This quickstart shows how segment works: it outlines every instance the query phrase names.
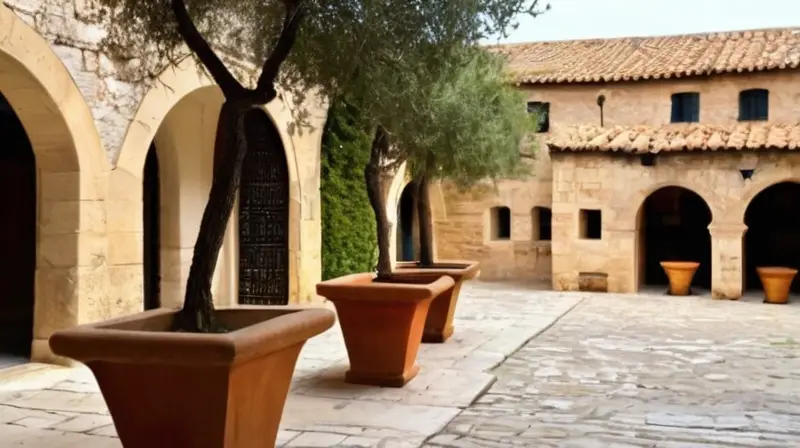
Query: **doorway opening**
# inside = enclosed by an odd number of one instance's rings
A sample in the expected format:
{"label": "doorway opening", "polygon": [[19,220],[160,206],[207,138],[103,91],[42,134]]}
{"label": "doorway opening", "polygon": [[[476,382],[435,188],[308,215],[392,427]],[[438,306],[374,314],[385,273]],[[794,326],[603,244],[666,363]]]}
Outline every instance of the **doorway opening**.
{"label": "doorway opening", "polygon": [[397,211],[399,225],[397,235],[397,261],[414,261],[417,259],[415,235],[416,206],[415,188],[413,183],[410,183],[403,189]]}
{"label": "doorway opening", "polygon": [[[744,290],[760,290],[762,286],[756,270],[757,267],[777,266],[800,269],[800,184],[793,182],[782,182],[766,188],[753,198],[745,211],[745,224],[747,228],[744,239]],[[795,278],[791,288],[791,293],[800,293],[800,282]]]}
{"label": "doorway opening", "polygon": [[143,260],[144,310],[158,309],[161,305],[160,291],[161,283],[161,260],[160,215],[160,178],[158,157],[155,145],[151,144],[145,160],[143,176]]}
{"label": "doorway opening", "polygon": [[666,288],[669,280],[659,262],[666,261],[693,261],[701,263],[692,281],[692,289],[711,290],[711,239],[708,227],[712,220],[712,213],[704,199],[696,193],[686,188],[670,186],[655,191],[645,200],[639,212],[639,286]]}
{"label": "doorway opening", "polygon": [[243,163],[239,201],[239,303],[257,305],[288,305],[289,297],[289,175],[285,151],[278,131],[267,114],[260,110],[252,110],[245,116],[248,150]]}
{"label": "doorway opening", "polygon": [[37,241],[36,236],[37,219],[36,164],[32,147],[23,125],[4,96],[0,92],[0,131],[3,141],[0,151],[0,248],[0,283],[3,287],[0,296],[0,367],[26,361],[30,357],[33,338],[34,300]]}

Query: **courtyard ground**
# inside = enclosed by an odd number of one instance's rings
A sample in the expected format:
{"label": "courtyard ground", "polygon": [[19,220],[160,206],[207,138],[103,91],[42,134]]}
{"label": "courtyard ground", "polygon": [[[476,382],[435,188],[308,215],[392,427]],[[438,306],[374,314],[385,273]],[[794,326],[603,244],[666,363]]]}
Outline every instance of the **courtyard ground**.
{"label": "courtyard ground", "polygon": [[[659,295],[609,295],[536,291],[529,287],[475,282],[463,290],[454,337],[446,344],[424,346],[420,354],[421,374],[403,389],[381,389],[348,385],[341,381],[348,362],[338,327],[309,342],[301,355],[283,420],[279,444],[288,447],[513,447],[615,448],[630,447],[686,448],[735,447],[799,447],[800,435],[800,306],[763,305],[756,297],[737,302],[716,301],[703,297],[676,298]],[[114,429],[92,377],[86,370],[27,365],[0,372],[0,443],[1,447],[120,448]]]}

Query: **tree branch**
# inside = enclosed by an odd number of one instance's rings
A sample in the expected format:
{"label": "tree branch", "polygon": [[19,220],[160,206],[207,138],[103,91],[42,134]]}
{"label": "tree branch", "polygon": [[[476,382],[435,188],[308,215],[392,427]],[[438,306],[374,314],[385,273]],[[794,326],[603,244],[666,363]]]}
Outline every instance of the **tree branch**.
{"label": "tree branch", "polygon": [[275,88],[274,84],[282,64],[287,58],[296,40],[300,25],[306,14],[305,0],[284,1],[287,9],[282,29],[275,46],[271,53],[264,63],[261,73],[257,82],[256,92],[264,94]]}
{"label": "tree branch", "polygon": [[171,0],[171,5],[178,27],[178,31],[191,51],[195,53],[206,68],[223,93],[226,97],[235,96],[239,96],[245,92],[244,88],[239,82],[231,73],[200,33],[192,21],[185,4],[183,0]]}

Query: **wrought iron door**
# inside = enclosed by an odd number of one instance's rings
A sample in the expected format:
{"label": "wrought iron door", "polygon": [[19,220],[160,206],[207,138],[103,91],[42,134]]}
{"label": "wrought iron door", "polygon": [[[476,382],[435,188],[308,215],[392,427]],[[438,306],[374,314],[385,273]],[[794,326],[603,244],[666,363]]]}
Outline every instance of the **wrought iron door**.
{"label": "wrought iron door", "polygon": [[269,117],[263,111],[253,110],[247,114],[245,121],[248,149],[243,165],[239,201],[239,303],[260,305],[275,304],[287,304],[289,297],[289,258],[288,243],[289,221],[289,181],[287,163],[280,137]]}

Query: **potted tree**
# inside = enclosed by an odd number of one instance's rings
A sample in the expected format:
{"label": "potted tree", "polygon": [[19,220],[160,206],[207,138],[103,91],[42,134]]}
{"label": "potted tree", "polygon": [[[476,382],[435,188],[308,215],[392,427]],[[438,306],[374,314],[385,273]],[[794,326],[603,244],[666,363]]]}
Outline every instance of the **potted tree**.
{"label": "potted tree", "polygon": [[[346,381],[361,384],[402,387],[418,373],[419,368],[415,363],[429,308],[433,299],[453,290],[455,286],[455,279],[440,272],[407,272],[400,276],[393,272],[389,243],[390,227],[386,213],[386,189],[394,167],[407,160],[418,160],[420,153],[433,154],[434,142],[454,138],[448,125],[474,113],[484,117],[507,107],[522,108],[525,102],[510,94],[511,88],[497,79],[503,79],[502,62],[481,49],[463,44],[453,49],[437,49],[438,57],[430,57],[431,50],[427,45],[415,59],[413,52],[403,51],[409,68],[404,73],[403,80],[414,79],[410,83],[394,82],[378,90],[392,94],[391,108],[385,111],[375,107],[371,109],[376,131],[365,172],[368,196],[375,215],[379,253],[377,273],[358,273],[322,282],[317,287],[318,293],[333,302],[337,310],[350,361],[350,369],[346,374]],[[491,111],[482,112],[453,107],[436,116],[424,110],[445,95],[443,87],[447,84],[460,86],[457,91],[449,92],[454,102],[461,95],[470,95],[468,88],[478,88],[485,92],[493,92],[492,98],[499,99],[480,106]],[[483,128],[488,133],[502,132],[515,133],[516,129],[507,122],[490,121],[497,129]],[[453,162],[451,173],[461,172],[467,165]],[[464,71],[469,71],[475,82],[460,82]],[[447,122],[432,121],[446,118],[446,113],[458,113]],[[479,117],[469,124],[486,124]],[[513,152],[518,161],[520,154],[518,145]],[[511,98],[520,100],[519,104],[512,104]],[[396,107],[405,103],[409,107]]]}
{"label": "potted tree", "polygon": [[[453,334],[453,319],[460,290],[464,281],[475,278],[479,272],[479,263],[474,261],[434,260],[433,245],[433,222],[430,199],[430,184],[436,180],[449,180],[462,190],[468,189],[477,183],[504,177],[519,177],[530,172],[529,168],[520,162],[520,149],[527,134],[535,130],[536,118],[526,111],[524,96],[507,84],[504,64],[501,56],[486,52],[477,52],[465,66],[454,67],[456,72],[443,77],[433,86],[431,98],[421,115],[429,126],[415,136],[410,158],[420,243],[419,260],[415,262],[399,262],[393,276],[395,279],[430,278],[446,275],[454,279],[455,285],[435,298],[430,307],[423,332],[423,342],[442,343]],[[525,154],[529,156],[536,146],[531,142],[527,146]]]}
{"label": "potted tree", "polygon": [[[341,89],[368,94],[372,80],[361,70],[364,60],[392,63],[400,48],[414,44],[431,29],[436,17],[458,18],[466,10],[476,21],[460,21],[447,31],[462,37],[477,29],[493,30],[507,26],[511,16],[528,8],[526,0],[475,2],[476,9],[464,5],[416,4],[398,0],[378,4],[359,2],[314,2],[291,0],[261,2],[158,0],[98,0],[95,20],[107,28],[102,50],[124,66],[123,74],[132,82],[145,82],[189,57],[196,59],[220,89],[224,97],[215,138],[215,166],[209,199],[203,214],[187,282],[184,304],[180,310],[161,309],[54,333],[50,341],[53,352],[83,362],[94,372],[123,444],[127,448],[158,446],[189,448],[273,446],[296,360],[305,340],[330,328],[336,318],[327,310],[290,307],[267,307],[214,310],[210,283],[240,182],[242,164],[248,145],[244,128],[247,114],[277,98],[279,87],[300,106],[311,90],[324,99],[335,97]],[[237,69],[261,68],[247,84],[237,78],[222,59],[235,62]],[[290,132],[302,132],[305,114],[300,108],[296,121]]]}

